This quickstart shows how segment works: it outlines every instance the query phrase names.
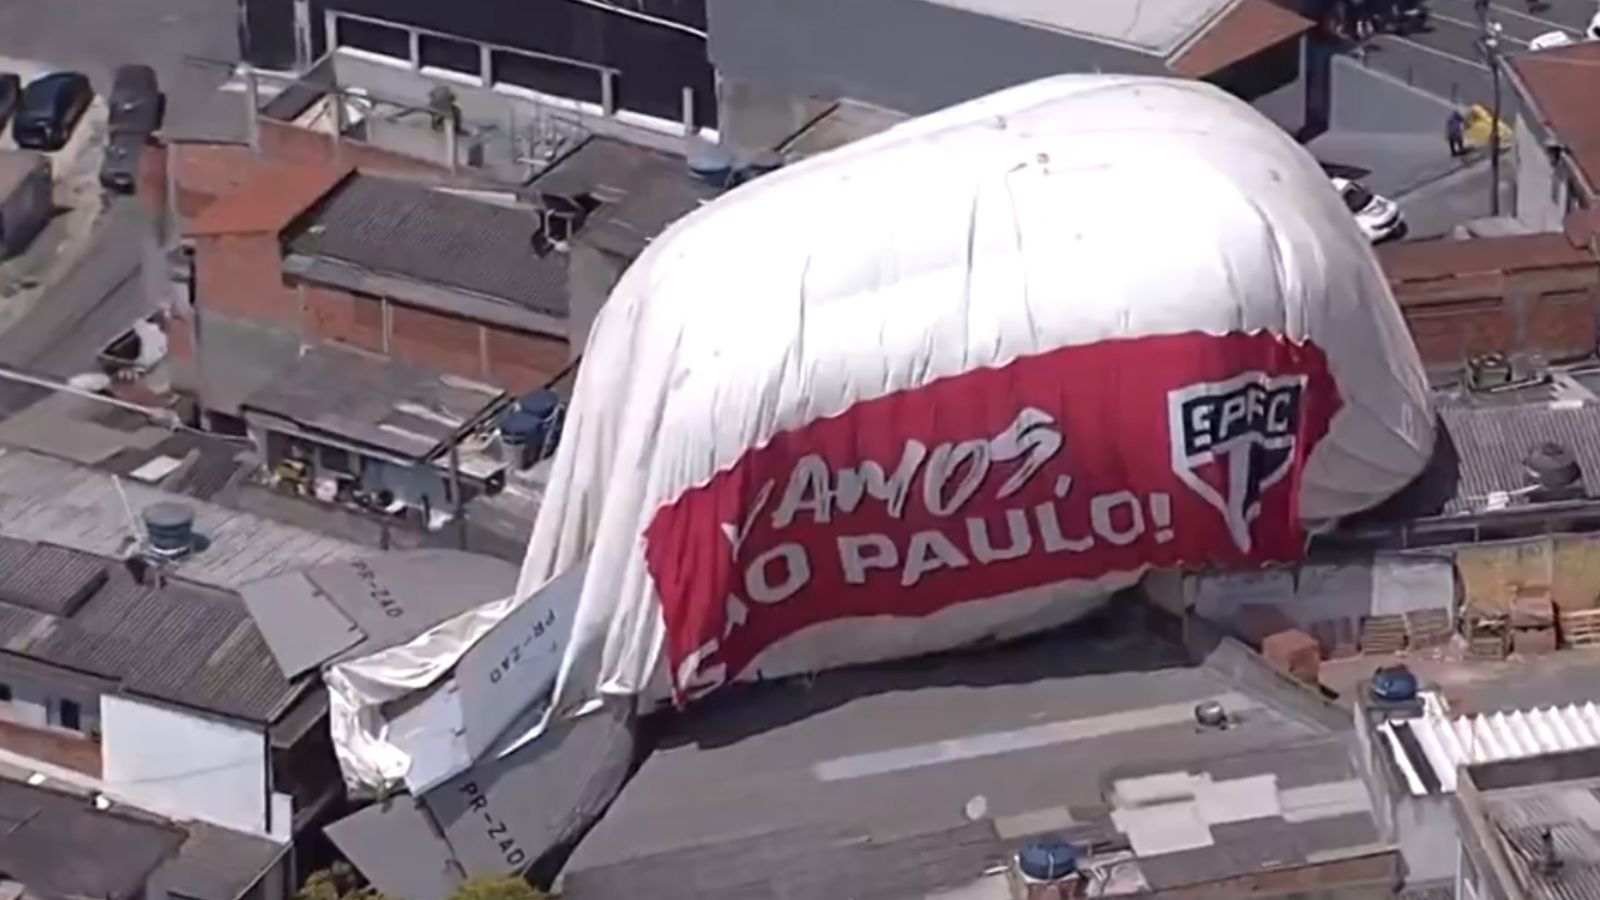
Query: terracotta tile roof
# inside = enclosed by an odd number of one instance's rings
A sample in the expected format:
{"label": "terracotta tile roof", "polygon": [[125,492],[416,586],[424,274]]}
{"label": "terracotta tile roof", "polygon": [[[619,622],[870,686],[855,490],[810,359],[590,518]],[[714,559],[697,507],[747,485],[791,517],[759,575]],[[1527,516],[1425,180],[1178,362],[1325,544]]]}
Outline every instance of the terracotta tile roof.
{"label": "terracotta tile roof", "polygon": [[1454,240],[1448,238],[1424,241],[1395,243],[1378,248],[1378,258],[1390,282],[1406,282],[1489,273],[1497,273],[1589,264],[1595,264],[1596,258],[1587,248],[1575,244],[1563,233],[1536,234]]}
{"label": "terracotta tile roof", "polygon": [[340,184],[353,170],[351,166],[275,164],[262,165],[253,176],[236,190],[206,207],[185,231],[190,236],[281,232],[295,219]]}
{"label": "terracotta tile roof", "polygon": [[1167,62],[1168,69],[1177,75],[1193,78],[1203,78],[1269,47],[1310,30],[1315,25],[1311,21],[1268,0],[1240,0],[1185,46],[1180,48]]}
{"label": "terracotta tile roof", "polygon": [[1600,42],[1585,41],[1566,46],[1511,56],[1509,62],[1516,82],[1531,106],[1530,113],[1537,116],[1564,146],[1591,191],[1600,190],[1600,117],[1594,113],[1594,87],[1600,66]]}

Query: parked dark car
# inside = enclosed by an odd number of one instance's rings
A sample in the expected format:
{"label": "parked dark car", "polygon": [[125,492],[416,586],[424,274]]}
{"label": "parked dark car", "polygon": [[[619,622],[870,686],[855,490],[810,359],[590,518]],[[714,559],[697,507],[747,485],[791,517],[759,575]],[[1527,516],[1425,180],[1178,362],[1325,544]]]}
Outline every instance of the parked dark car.
{"label": "parked dark car", "polygon": [[155,71],[147,65],[130,64],[119,67],[114,75],[112,88],[108,100],[108,125],[109,135],[100,173],[100,183],[109,190],[125,193],[134,191],[139,162],[144,146],[161,124],[164,113],[165,99],[159,88]]}
{"label": "parked dark car", "polygon": [[139,163],[144,147],[149,139],[146,134],[134,131],[123,131],[110,134],[106,145],[99,177],[102,186],[109,190],[121,193],[132,193],[136,186]]}
{"label": "parked dark car", "polygon": [[112,133],[127,131],[138,132],[148,136],[160,128],[164,112],[165,99],[159,88],[156,73],[147,65],[131,64],[118,67],[114,74],[112,87],[108,100],[108,131]]}
{"label": "parked dark car", "polygon": [[60,72],[43,76],[29,83],[23,92],[20,105],[13,125],[13,135],[18,146],[28,149],[54,151],[64,146],[92,100],[93,90],[87,77],[77,72]]}
{"label": "parked dark car", "polygon": [[21,82],[18,75],[8,72],[0,72],[0,132],[2,132],[16,110],[21,94]]}

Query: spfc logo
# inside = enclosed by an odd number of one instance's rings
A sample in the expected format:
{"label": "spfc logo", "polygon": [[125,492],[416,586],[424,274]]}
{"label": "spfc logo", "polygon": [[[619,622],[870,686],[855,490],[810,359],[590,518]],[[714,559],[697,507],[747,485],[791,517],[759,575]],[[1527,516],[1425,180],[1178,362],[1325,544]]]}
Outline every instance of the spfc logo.
{"label": "spfc logo", "polygon": [[1262,372],[1246,372],[1224,381],[1196,384],[1171,391],[1168,396],[1172,465],[1179,478],[1222,515],[1233,541],[1242,553],[1249,554],[1253,546],[1251,524],[1260,515],[1262,495],[1291,471],[1306,380],[1304,375],[1270,376]]}

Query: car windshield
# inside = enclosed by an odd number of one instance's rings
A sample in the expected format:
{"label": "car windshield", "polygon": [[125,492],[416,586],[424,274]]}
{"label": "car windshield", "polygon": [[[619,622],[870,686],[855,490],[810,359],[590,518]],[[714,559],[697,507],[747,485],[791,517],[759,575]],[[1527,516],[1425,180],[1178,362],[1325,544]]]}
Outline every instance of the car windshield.
{"label": "car windshield", "polygon": [[1368,190],[1358,184],[1349,184],[1342,192],[1348,210],[1353,213],[1361,212],[1371,203],[1373,196]]}

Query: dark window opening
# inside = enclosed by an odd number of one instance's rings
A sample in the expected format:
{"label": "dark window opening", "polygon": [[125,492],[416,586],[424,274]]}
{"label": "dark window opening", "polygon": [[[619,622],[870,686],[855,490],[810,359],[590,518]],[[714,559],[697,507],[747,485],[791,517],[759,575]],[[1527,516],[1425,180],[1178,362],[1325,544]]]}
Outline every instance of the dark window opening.
{"label": "dark window opening", "polygon": [[243,437],[248,436],[248,429],[247,424],[243,418],[215,411],[208,411],[208,417],[210,429],[213,433],[236,437]]}
{"label": "dark window opening", "polygon": [[0,683],[0,702],[10,702],[13,698],[12,690],[9,684]]}
{"label": "dark window opening", "polygon": [[61,727],[77,731],[81,730],[81,707],[77,702],[69,700],[61,700],[59,704],[59,723]]}
{"label": "dark window opening", "polygon": [[494,51],[491,62],[491,77],[493,82],[514,85],[556,96],[599,104],[602,98],[601,75],[598,71],[579,66],[506,51]]}
{"label": "dark window opening", "polygon": [[357,474],[354,461],[350,453],[340,448],[323,445],[320,449],[320,462],[322,468],[331,472],[349,475]]}
{"label": "dark window opening", "polygon": [[408,61],[410,57],[410,40],[408,32],[402,29],[349,18],[339,18],[337,26],[337,40],[339,45],[376,53]]}
{"label": "dark window opening", "polygon": [[421,65],[452,71],[476,77],[480,75],[480,51],[477,45],[447,38],[425,34],[419,37],[419,55]]}

